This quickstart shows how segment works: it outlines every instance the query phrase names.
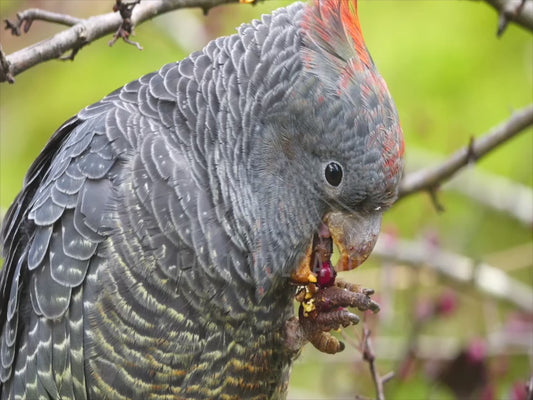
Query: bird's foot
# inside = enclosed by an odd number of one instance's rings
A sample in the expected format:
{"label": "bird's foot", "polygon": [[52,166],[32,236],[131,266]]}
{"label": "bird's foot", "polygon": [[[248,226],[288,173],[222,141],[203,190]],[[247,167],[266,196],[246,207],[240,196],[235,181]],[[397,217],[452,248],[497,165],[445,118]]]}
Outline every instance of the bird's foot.
{"label": "bird's foot", "polygon": [[363,311],[370,310],[374,312],[379,312],[379,305],[369,297],[375,292],[338,279],[333,286],[319,288],[314,284],[310,284],[299,291],[296,297],[300,304],[298,318],[293,318],[287,322],[286,329],[287,345],[296,351],[308,341],[321,352],[332,354],[342,351],[345,347],[343,343],[330,333],[330,331],[357,324],[360,320],[357,315],[349,311],[346,307],[353,307]]}

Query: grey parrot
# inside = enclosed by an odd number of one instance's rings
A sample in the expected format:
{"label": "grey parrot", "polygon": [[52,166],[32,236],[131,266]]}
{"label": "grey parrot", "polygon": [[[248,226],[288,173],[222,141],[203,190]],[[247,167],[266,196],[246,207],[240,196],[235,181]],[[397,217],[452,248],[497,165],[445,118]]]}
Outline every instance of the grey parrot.
{"label": "grey parrot", "polygon": [[[383,212],[395,202],[403,166],[404,143],[396,106],[364,43],[358,18],[356,0],[316,0],[311,3],[297,3],[242,26],[235,35],[215,39],[202,50],[128,84],[79,112],[56,131],[25,177],[24,186],[5,216],[1,236],[5,262],[0,275],[0,393],[2,399],[273,399],[286,397],[291,365],[313,324],[295,324],[294,296],[301,279],[295,278],[308,256],[313,237],[324,230],[345,248],[339,269],[354,268],[368,256],[378,235]],[[335,314],[324,330],[354,321],[343,302],[320,310]],[[316,270],[308,276],[309,283],[316,281]],[[332,287],[319,287],[325,297]],[[326,270],[324,275],[332,283],[332,272]],[[294,331],[301,340],[294,342]]]}

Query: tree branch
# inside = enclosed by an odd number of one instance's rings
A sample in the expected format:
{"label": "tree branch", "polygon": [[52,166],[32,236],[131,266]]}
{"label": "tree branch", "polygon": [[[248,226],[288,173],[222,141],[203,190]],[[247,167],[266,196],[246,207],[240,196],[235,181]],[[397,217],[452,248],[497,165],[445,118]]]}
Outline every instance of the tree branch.
{"label": "tree branch", "polygon": [[471,140],[469,145],[461,149],[440,165],[423,169],[409,174],[405,176],[400,186],[399,199],[404,198],[416,192],[424,190],[434,193],[437,188],[445,181],[454,175],[462,168],[472,162],[476,162],[491,151],[527,128],[533,125],[533,105],[531,105],[515,112],[509,119],[493,129],[483,136],[475,140]]}
{"label": "tree branch", "polygon": [[394,376],[394,373],[389,373],[383,378],[379,373],[375,364],[376,357],[373,348],[371,340],[371,331],[367,326],[365,321],[364,329],[363,327],[362,349],[363,358],[369,365],[370,370],[375,387],[377,396],[377,400],[385,400],[384,384]]}
{"label": "tree branch", "polygon": [[[20,13],[20,16],[28,15],[34,19],[39,19],[67,24],[76,23],[72,27],[34,45],[30,46],[3,57],[0,53],[0,82],[14,82],[15,76],[40,63],[53,59],[61,58],[68,50],[73,52],[70,58],[82,47],[104,36],[117,32],[123,21],[119,13],[108,13],[81,20],[67,16],[58,17],[58,14],[33,9]],[[218,5],[236,2],[250,3],[250,0],[152,0],[139,3],[133,11],[132,20],[133,25],[137,26],[147,20],[176,9],[197,7],[202,8],[205,12]],[[8,23],[8,29],[15,29]]]}
{"label": "tree branch", "polygon": [[[533,191],[529,186],[516,182],[509,178],[479,169],[467,169],[460,174],[457,174],[447,182],[443,183],[442,189],[448,191],[454,191],[466,196],[488,208],[505,213],[527,227],[533,227]],[[408,168],[405,173],[407,176],[411,172],[434,165],[439,165],[447,158],[438,153],[411,145],[409,149],[409,157]]]}
{"label": "tree branch", "polygon": [[505,30],[509,22],[512,21],[533,32],[533,1],[529,0],[485,0],[485,2],[489,4],[498,11],[500,18],[498,29],[498,36],[501,36]]}

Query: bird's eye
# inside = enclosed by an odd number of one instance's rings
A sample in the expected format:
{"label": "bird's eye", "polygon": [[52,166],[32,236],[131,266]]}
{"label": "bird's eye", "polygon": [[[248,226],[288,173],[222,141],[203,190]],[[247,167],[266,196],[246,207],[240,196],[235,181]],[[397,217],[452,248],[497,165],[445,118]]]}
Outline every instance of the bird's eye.
{"label": "bird's eye", "polygon": [[335,187],[339,186],[342,180],[343,174],[342,168],[338,163],[334,162],[329,162],[331,163],[328,163],[325,169],[325,177],[328,183],[331,185]]}

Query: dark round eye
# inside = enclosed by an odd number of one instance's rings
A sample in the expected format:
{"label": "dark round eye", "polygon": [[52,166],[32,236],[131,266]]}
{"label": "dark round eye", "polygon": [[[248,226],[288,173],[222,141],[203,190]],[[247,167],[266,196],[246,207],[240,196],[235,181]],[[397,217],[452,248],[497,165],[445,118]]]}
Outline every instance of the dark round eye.
{"label": "dark round eye", "polygon": [[337,163],[335,162],[331,162],[326,166],[325,171],[325,177],[328,183],[333,186],[337,186],[341,183],[343,175],[342,167]]}

